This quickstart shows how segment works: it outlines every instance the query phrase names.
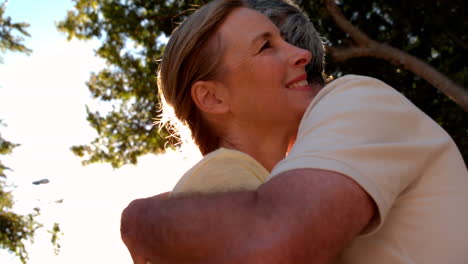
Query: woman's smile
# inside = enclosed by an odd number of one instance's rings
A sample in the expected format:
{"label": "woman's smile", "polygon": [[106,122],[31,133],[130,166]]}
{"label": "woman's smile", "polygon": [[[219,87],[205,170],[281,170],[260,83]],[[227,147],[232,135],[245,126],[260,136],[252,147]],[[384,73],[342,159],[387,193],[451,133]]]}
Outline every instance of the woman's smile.
{"label": "woman's smile", "polygon": [[308,83],[306,74],[304,74],[300,76],[289,82],[286,86],[287,89],[295,90],[300,91],[310,91],[312,90],[312,86]]}

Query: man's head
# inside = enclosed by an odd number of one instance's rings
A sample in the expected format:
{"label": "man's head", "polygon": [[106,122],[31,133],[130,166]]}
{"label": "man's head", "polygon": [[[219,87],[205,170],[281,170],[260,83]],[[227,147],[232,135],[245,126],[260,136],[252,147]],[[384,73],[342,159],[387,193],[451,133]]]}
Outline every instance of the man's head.
{"label": "man's head", "polygon": [[324,84],[324,78],[323,74],[324,68],[324,54],[325,56],[324,46],[319,34],[316,30],[306,14],[291,0],[247,0],[246,2],[253,8],[267,16],[280,30],[286,41],[298,47],[309,50],[312,54],[313,57],[311,62],[306,68],[310,82],[314,82]]}

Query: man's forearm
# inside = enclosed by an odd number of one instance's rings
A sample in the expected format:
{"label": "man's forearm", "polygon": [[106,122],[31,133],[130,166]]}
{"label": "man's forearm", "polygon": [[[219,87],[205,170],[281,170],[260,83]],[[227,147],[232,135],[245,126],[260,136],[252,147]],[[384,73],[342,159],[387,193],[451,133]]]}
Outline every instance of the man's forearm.
{"label": "man's forearm", "polygon": [[330,172],[321,171],[312,173],[299,171],[283,177],[279,176],[263,185],[256,192],[239,192],[163,200],[157,197],[134,201],[122,214],[122,237],[133,254],[156,260],[171,260],[167,263],[311,263],[328,263],[365,226],[372,216],[375,209],[370,199],[355,183],[345,176]]}
{"label": "man's forearm", "polygon": [[[240,263],[233,260],[249,258],[249,248],[255,251],[255,258],[259,257],[262,251],[268,250],[268,244],[273,242],[273,233],[266,229],[266,220],[256,206],[256,192],[236,192],[229,193],[167,199],[163,201],[158,197],[136,200],[122,213],[122,228],[130,227],[126,230],[122,230],[122,236],[128,240],[134,240],[136,254],[158,259],[170,259],[172,263],[198,263],[210,263],[226,263],[229,258],[234,263]],[[256,246],[249,245],[249,241],[256,244]],[[259,244],[260,240],[266,240]],[[132,220],[126,217],[131,216]]]}

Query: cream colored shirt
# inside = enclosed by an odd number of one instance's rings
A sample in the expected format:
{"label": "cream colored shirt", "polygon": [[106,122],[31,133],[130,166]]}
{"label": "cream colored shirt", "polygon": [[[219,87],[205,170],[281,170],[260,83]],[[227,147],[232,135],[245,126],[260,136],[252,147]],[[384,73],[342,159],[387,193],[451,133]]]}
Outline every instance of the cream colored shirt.
{"label": "cream colored shirt", "polygon": [[265,182],[269,174],[263,166],[250,156],[244,153],[239,151],[222,148],[208,154],[199,162],[183,175],[170,194],[173,196],[179,196],[182,194],[205,193],[211,193],[241,190],[254,190],[263,183]]}
{"label": "cream colored shirt", "polygon": [[363,234],[357,237],[342,254],[340,263],[355,264],[468,264],[468,173],[460,152],[448,134],[438,125],[393,88],[378,80],[367,77],[350,75],[339,78],[328,85],[316,96],[307,110],[301,122],[296,143],[285,160],[281,161],[273,170],[270,178],[286,171],[301,168],[316,168],[338,172],[347,175],[364,188],[376,203],[379,215]]}

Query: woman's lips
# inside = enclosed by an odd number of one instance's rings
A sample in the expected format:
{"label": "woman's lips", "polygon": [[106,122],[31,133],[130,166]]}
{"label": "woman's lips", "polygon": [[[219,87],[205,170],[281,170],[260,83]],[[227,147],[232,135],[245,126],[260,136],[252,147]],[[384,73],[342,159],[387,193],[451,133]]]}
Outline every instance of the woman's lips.
{"label": "woman's lips", "polygon": [[310,84],[308,83],[306,74],[304,74],[300,76],[289,82],[286,86],[289,89],[293,90],[306,91],[310,91],[312,88]]}
{"label": "woman's lips", "polygon": [[307,80],[302,80],[304,81],[301,81],[294,83],[293,84],[288,86],[289,89],[297,90],[301,90],[310,89],[310,86]]}

